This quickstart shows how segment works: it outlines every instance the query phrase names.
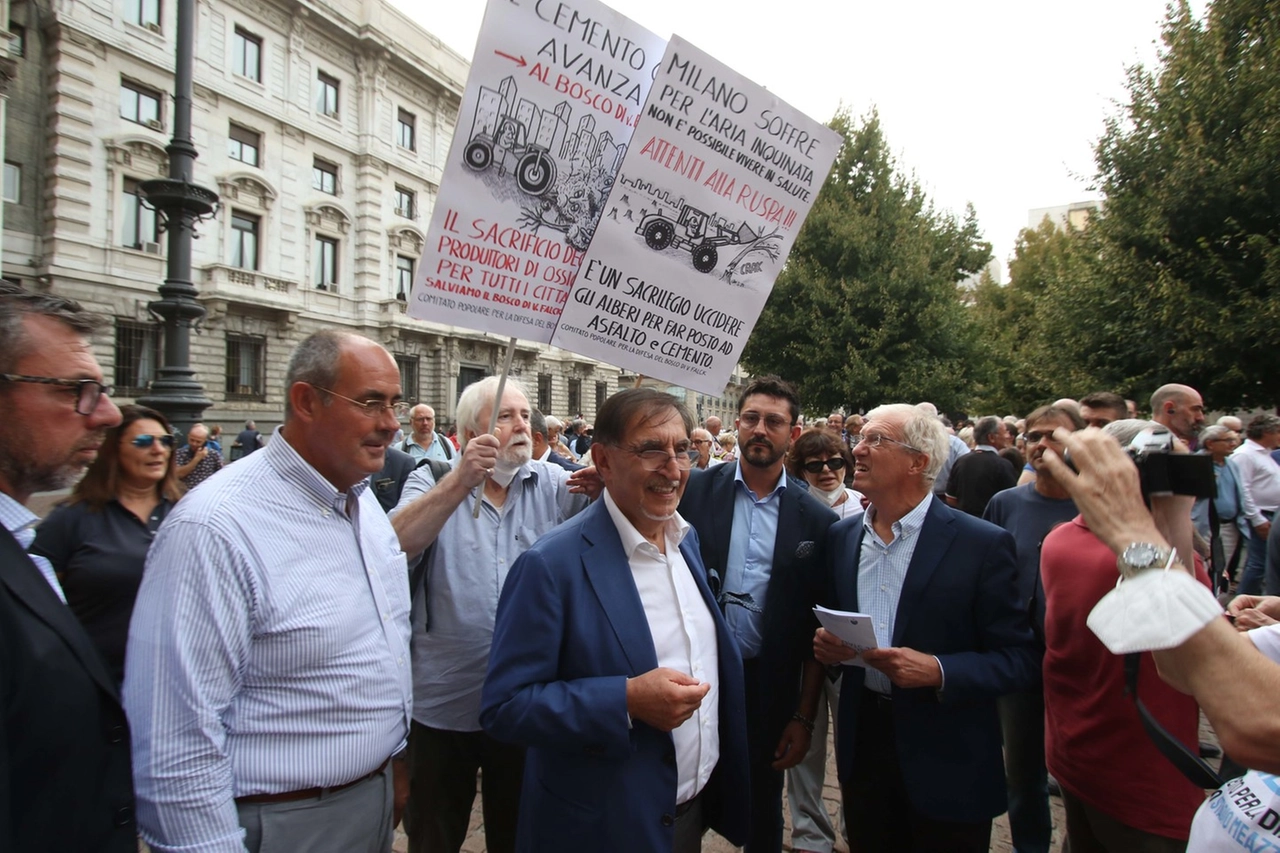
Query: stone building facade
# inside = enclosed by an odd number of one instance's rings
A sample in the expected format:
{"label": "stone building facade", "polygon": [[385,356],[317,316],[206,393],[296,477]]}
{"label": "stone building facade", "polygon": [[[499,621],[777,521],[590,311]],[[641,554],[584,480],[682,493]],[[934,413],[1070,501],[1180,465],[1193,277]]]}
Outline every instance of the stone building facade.
{"label": "stone building facade", "polygon": [[[320,327],[343,327],[383,342],[400,363],[406,399],[433,404],[442,425],[452,422],[459,391],[469,382],[501,370],[506,338],[409,318],[403,308],[428,227],[468,68],[465,60],[384,0],[198,0],[196,24],[192,138],[199,153],[193,179],[222,197],[214,216],[197,227],[192,276],[207,314],[192,338],[191,364],[213,405],[204,418],[235,432],[240,421],[253,417],[262,429],[278,423],[284,407],[283,374],[288,355],[301,338]],[[166,237],[138,193],[138,182],[168,175],[167,145],[172,132],[176,4],[168,0],[11,0],[10,33],[20,32],[25,46],[9,79],[5,177],[16,171],[20,189],[4,205],[3,277],[78,299],[115,320],[94,344],[124,403],[144,394],[162,358],[162,330],[147,310],[165,276]],[[631,382],[618,369],[556,348],[523,342],[516,351],[514,372],[530,387],[535,405],[561,417],[581,412],[590,420],[604,397]]]}

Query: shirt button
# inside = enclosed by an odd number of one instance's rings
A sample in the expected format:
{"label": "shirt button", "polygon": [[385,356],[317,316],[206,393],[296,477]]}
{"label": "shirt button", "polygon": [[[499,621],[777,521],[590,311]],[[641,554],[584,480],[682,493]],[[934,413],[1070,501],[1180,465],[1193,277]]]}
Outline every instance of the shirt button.
{"label": "shirt button", "polygon": [[325,509],[321,511],[322,516],[326,518],[330,516],[330,511],[326,509]]}

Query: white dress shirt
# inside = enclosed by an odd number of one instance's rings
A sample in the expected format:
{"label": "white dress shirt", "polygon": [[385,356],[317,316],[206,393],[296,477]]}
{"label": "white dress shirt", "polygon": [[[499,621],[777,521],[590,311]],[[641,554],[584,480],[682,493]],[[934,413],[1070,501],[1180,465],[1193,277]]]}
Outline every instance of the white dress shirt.
{"label": "white dress shirt", "polygon": [[711,686],[694,715],[672,731],[678,774],[676,803],[686,802],[698,794],[706,784],[719,759],[719,715],[718,650],[715,623],[679,547],[691,527],[677,513],[665,523],[666,553],[662,553],[638,532],[605,490],[604,501],[622,542],[645,613],[657,656],[658,666],[674,669]]}
{"label": "white dress shirt", "polygon": [[1280,467],[1271,456],[1269,450],[1251,439],[1247,439],[1233,453],[1230,457],[1236,464],[1245,501],[1244,512],[1251,526],[1256,527],[1266,522],[1263,511],[1273,512],[1280,508]]}

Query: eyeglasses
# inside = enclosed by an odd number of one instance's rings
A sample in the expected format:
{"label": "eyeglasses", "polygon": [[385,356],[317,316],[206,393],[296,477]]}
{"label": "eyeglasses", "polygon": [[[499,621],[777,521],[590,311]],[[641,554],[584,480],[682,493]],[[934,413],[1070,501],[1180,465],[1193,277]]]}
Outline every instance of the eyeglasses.
{"label": "eyeglasses", "polygon": [[147,449],[152,447],[157,440],[167,449],[171,449],[175,443],[174,435],[153,435],[145,434],[139,435],[132,439],[130,443],[135,447],[141,449]]}
{"label": "eyeglasses", "polygon": [[638,457],[642,466],[646,471],[655,472],[666,467],[669,461],[674,458],[677,468],[681,470],[689,470],[699,457],[698,451],[691,449],[686,442],[677,446],[674,453],[659,449],[649,449],[639,450],[625,447],[625,451]]}
{"label": "eyeglasses", "polygon": [[81,379],[77,380],[24,375],[1,373],[0,378],[6,381],[50,385],[76,389],[77,397],[75,408],[76,413],[83,416],[91,415],[96,409],[102,396],[111,396],[115,391],[115,387],[90,379]]}
{"label": "eyeglasses", "polygon": [[410,404],[404,401],[389,403],[377,400],[359,401],[337,393],[329,389],[307,382],[318,390],[348,402],[360,408],[367,417],[375,419],[381,417],[387,410],[391,410],[398,419],[406,416],[411,408]]}
{"label": "eyeglasses", "polygon": [[862,433],[855,447],[865,445],[871,448],[879,448],[882,444],[887,443],[899,446],[916,453],[921,453],[925,452],[918,448],[906,443],[881,434],[870,434]]}
{"label": "eyeglasses", "polygon": [[739,414],[739,422],[742,427],[753,429],[763,420],[768,430],[772,432],[779,432],[793,425],[795,421],[776,414],[771,414],[763,416],[753,411],[746,411]]}
{"label": "eyeglasses", "polygon": [[846,466],[846,461],[841,457],[835,457],[825,460],[816,460],[805,463],[802,467],[806,472],[814,474],[820,474],[825,467],[833,472],[843,470]]}
{"label": "eyeglasses", "polygon": [[1024,434],[1025,441],[1028,445],[1037,443],[1043,440],[1045,441],[1053,439],[1053,431],[1033,431]]}
{"label": "eyeglasses", "polygon": [[696,439],[691,442],[694,446],[698,446],[711,443],[711,439]]}

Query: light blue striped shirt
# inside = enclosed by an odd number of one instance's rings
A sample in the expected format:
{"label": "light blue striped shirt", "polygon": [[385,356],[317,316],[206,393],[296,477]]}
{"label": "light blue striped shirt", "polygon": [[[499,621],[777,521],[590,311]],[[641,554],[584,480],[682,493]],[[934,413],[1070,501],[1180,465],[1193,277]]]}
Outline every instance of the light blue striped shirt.
{"label": "light blue striped shirt", "polygon": [[[928,497],[891,526],[893,540],[886,545],[872,526],[875,510],[873,503],[863,517],[864,534],[860,555],[857,579],[859,609],[872,617],[877,645],[883,648],[891,646],[901,592],[933,494]],[[868,666],[864,684],[870,689],[886,695],[892,694],[892,686],[888,676]]]}
{"label": "light blue striped shirt", "polygon": [[396,535],[364,479],[347,491],[338,491],[297,454],[278,431],[264,449],[219,472],[178,503],[161,528],[149,554],[130,629],[123,700],[132,726],[138,829],[151,850],[244,853],[234,797],[341,785],[370,773],[405,744],[411,710],[407,565]]}
{"label": "light blue striped shirt", "polygon": [[[17,540],[24,550],[29,549],[35,538],[35,528],[41,519],[23,505],[7,494],[0,492],[0,522]],[[28,555],[62,602],[66,603],[65,594],[47,557],[29,553]]]}
{"label": "light blue striped shirt", "polygon": [[730,541],[720,602],[730,631],[737,641],[744,661],[759,655],[763,639],[763,610],[771,573],[782,495],[786,491],[788,480],[786,472],[782,470],[773,490],[758,500],[742,477],[742,461],[738,460],[735,472],[734,507]]}
{"label": "light blue striped shirt", "polygon": [[[428,562],[426,581],[428,596],[417,595],[413,607],[413,680],[415,692],[413,718],[424,726],[451,731],[480,731],[479,712],[499,597],[511,565],[541,536],[588,505],[588,497],[568,492],[569,472],[559,466],[531,460],[516,471],[503,506],[498,509],[485,499],[478,518],[473,518],[473,509],[479,486],[456,508],[438,535]],[[406,481],[396,513],[435,485],[428,465],[415,470]]]}

